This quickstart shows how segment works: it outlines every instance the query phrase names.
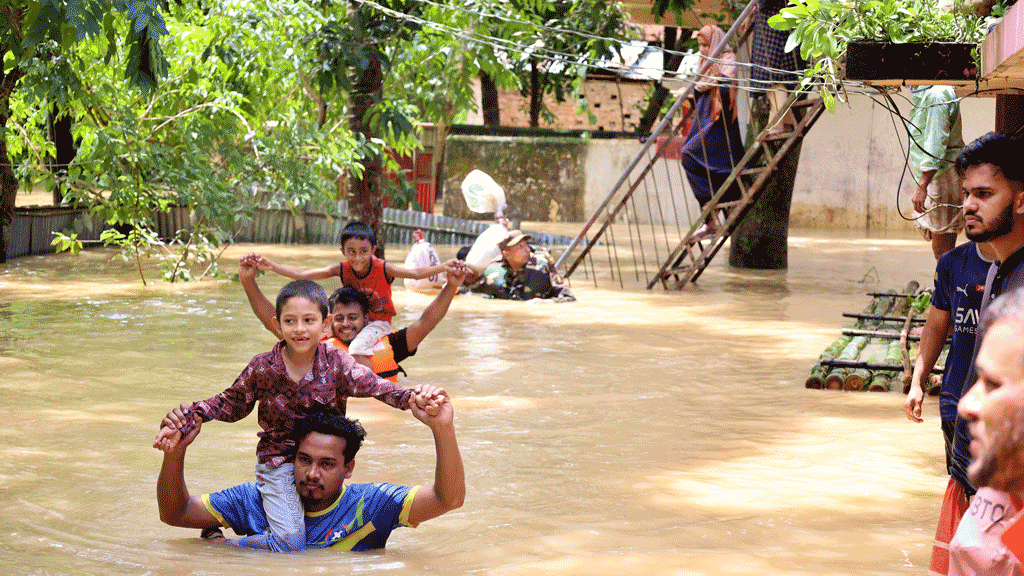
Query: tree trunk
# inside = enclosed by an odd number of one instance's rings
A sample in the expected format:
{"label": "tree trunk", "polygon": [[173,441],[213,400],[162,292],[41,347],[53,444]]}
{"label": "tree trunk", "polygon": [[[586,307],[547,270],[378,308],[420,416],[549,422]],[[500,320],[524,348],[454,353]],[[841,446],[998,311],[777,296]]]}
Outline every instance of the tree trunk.
{"label": "tree trunk", "polygon": [[[77,153],[72,131],[72,121],[69,114],[61,115],[57,106],[53,105],[48,116],[48,127],[49,137],[55,146],[55,157],[50,158],[51,163],[49,169],[53,175],[63,180],[67,178],[69,165],[74,159]],[[63,193],[58,182],[52,189],[53,205],[60,205],[63,201]]]}
{"label": "tree trunk", "polygon": [[492,79],[487,73],[480,71],[478,76],[480,81],[481,91],[481,105],[484,125],[493,126],[500,126],[500,110],[498,90]]}
{"label": "tree trunk", "polygon": [[[767,182],[759,198],[745,218],[737,227],[732,236],[729,260],[730,265],[737,268],[762,269],[785,269],[788,265],[788,228],[792,195],[802,142],[794,145],[787,157],[779,164]],[[761,105],[751,107],[751,122],[753,134],[757,134],[768,122],[767,98],[761,98]],[[769,142],[768,146],[780,146]]]}
{"label": "tree trunk", "polygon": [[531,58],[530,98],[530,122],[529,126],[534,128],[539,127],[539,119],[541,107],[541,102],[542,92],[540,84],[539,64],[537,58]]}
{"label": "tree trunk", "polygon": [[[16,67],[6,72],[0,67],[0,263],[5,263],[7,259],[7,253],[10,242],[10,234],[18,186],[18,182],[12,167],[7,142],[7,135],[11,133],[6,130],[7,123],[10,117],[10,102],[15,86],[25,72],[20,68]],[[6,51],[0,53],[1,58]]]}
{"label": "tree trunk", "polygon": [[[25,74],[25,70],[17,66],[7,69],[6,65],[0,67],[0,263],[6,263],[10,237],[10,231],[18,188],[18,182],[12,167],[7,140],[7,123],[10,117],[10,100],[19,81]],[[0,16],[5,20],[8,27],[8,43],[0,46],[0,62],[6,61],[6,55],[11,51],[10,46],[23,41],[22,25],[26,12],[26,8],[15,8],[9,4],[0,8]]]}
{"label": "tree trunk", "polygon": [[[383,258],[385,239],[381,233],[382,203],[382,179],[383,163],[381,154],[374,154],[360,159],[363,169],[361,175],[357,176],[351,172],[349,178],[349,212],[350,218],[362,221],[369,225],[377,236],[377,255]],[[353,133],[361,134],[367,139],[379,137],[371,131],[367,119],[367,111],[382,97],[383,74],[379,55],[372,49],[367,51],[370,62],[357,81],[349,97],[350,111],[349,125]]]}
{"label": "tree trunk", "polygon": [[[645,135],[649,134],[654,124],[658,119],[665,100],[669,94],[669,90],[663,86],[661,82],[657,82],[653,93],[649,100],[648,105],[640,121],[638,128],[638,134]],[[677,27],[665,27],[665,33],[664,46],[673,49],[676,53],[672,54],[663,65],[663,71],[675,73],[682,60],[682,39],[677,40]]]}

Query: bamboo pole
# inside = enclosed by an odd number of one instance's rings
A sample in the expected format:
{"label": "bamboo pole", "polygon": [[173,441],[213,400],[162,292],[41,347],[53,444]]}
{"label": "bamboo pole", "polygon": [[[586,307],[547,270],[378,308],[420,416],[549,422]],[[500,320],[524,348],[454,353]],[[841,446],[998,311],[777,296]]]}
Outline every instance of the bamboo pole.
{"label": "bamboo pole", "polygon": [[[876,307],[873,312],[874,315],[881,316],[890,316],[889,312],[893,307],[895,303],[895,291],[889,291],[890,295],[878,297],[876,300]],[[866,329],[878,329],[882,322],[874,319],[865,322],[863,327]]]}
{"label": "bamboo pole", "polygon": [[907,339],[914,314],[914,310],[911,309],[907,314],[905,322],[902,329],[899,344],[904,372],[904,380],[903,385],[906,390],[909,390],[910,382],[912,378],[913,368],[913,363],[910,358],[910,351],[908,347]]}
{"label": "bamboo pole", "polygon": [[[838,368],[845,369],[850,369],[865,368],[869,370],[903,370],[902,364],[897,362],[869,362],[862,360],[858,360],[824,359],[822,363],[823,368],[829,368],[834,369]],[[941,373],[943,368],[937,366],[932,369],[932,373]]]}
{"label": "bamboo pole", "polygon": [[811,370],[805,383],[805,387],[811,389],[821,389],[824,385],[824,377],[825,377],[822,365],[821,365],[820,360]]}
{"label": "bamboo pole", "polygon": [[[863,336],[858,336],[851,339],[849,343],[844,347],[841,353],[837,356],[836,360],[856,361],[862,349],[866,346],[868,339]],[[849,371],[842,367],[836,368],[833,364],[833,369],[825,379],[824,384],[826,388],[838,390],[842,389],[847,375]],[[834,360],[822,359],[823,366],[828,362],[834,362]]]}
{"label": "bamboo pole", "polygon": [[[877,331],[861,330],[849,329],[843,331],[843,335],[860,336],[867,336],[872,338],[876,338],[890,340],[900,340],[901,334],[897,332]],[[908,340],[919,341],[921,337],[918,335],[907,335]]]}
{"label": "bamboo pole", "polygon": [[[889,387],[888,391],[899,390],[905,380],[909,382],[905,377],[904,371],[900,371],[890,380]],[[906,394],[908,390],[903,388],[903,394]],[[909,384],[906,386],[909,387]]]}
{"label": "bamboo pole", "polygon": [[821,361],[824,359],[831,359],[839,355],[848,343],[852,340],[852,336],[844,334],[823,351],[815,365],[811,370],[805,383],[805,387],[815,389],[822,389],[825,376]]}
{"label": "bamboo pole", "polygon": [[[842,313],[842,316],[851,318],[862,319],[874,319],[884,321],[904,321],[905,317],[899,317],[884,315],[879,315],[860,313]],[[912,322],[923,324],[926,320],[926,318],[915,318]],[[858,325],[854,328],[861,328],[862,326]],[[862,324],[859,321],[858,324]]]}
{"label": "bamboo pole", "polygon": [[[877,364],[884,360],[889,345],[884,342],[872,339],[861,351],[860,356],[865,365]],[[848,391],[858,391],[864,389],[872,374],[866,366],[855,369],[848,374],[844,382],[843,388]]]}
{"label": "bamboo pole", "polygon": [[896,372],[888,370],[880,370],[873,373],[872,377],[868,384],[867,389],[868,391],[877,392],[888,392],[890,388],[890,381],[895,377]]}

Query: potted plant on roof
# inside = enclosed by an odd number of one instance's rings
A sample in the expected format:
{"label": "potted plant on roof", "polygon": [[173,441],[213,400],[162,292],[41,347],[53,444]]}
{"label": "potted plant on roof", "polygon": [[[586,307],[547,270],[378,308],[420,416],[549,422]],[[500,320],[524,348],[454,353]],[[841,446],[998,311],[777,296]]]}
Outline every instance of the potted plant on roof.
{"label": "potted plant on roof", "polygon": [[[897,80],[930,81],[941,83],[975,82],[979,68],[977,44],[983,40],[987,29],[985,18],[978,15],[973,5],[957,0],[951,10],[940,7],[938,0],[850,0],[844,1],[790,0],[790,5],[768,20],[773,28],[790,31],[786,50],[799,49],[803,59],[812,63],[805,75],[803,89],[809,89],[815,82],[829,109],[834,111],[834,98],[845,92],[841,79],[865,81]],[[991,12],[1000,16],[1003,8],[998,4]]]}

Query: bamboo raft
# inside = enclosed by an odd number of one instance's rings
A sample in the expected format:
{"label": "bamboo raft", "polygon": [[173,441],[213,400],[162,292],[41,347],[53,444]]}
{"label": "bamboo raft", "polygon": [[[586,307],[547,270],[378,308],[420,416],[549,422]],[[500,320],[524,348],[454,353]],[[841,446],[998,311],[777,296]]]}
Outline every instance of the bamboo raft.
{"label": "bamboo raft", "polygon": [[[854,327],[844,330],[839,338],[824,350],[810,372],[805,384],[806,388],[857,391],[908,391],[913,365],[916,359],[920,336],[910,334],[911,328],[924,322],[930,304],[931,290],[920,290],[919,282],[911,281],[902,292],[868,293],[872,300],[863,312],[842,314],[856,320]],[[926,392],[932,396],[938,395],[941,387],[941,377],[949,347],[948,341],[940,355],[929,379]]]}

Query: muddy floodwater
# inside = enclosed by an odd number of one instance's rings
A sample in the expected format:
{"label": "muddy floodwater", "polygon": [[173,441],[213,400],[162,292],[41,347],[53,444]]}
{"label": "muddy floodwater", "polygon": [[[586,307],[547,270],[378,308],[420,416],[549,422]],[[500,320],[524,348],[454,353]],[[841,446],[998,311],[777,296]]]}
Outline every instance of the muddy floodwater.
{"label": "muddy floodwater", "polygon": [[[907,421],[899,393],[848,393],[804,389],[804,380],[817,355],[852,322],[840,314],[865,308],[869,291],[903,287],[909,279],[930,283],[934,265],[929,245],[913,235],[879,238],[794,230],[789,241],[790,270],[766,273],[728,269],[724,252],[694,287],[679,293],[599,287],[574,278],[575,304],[509,302],[457,296],[447,317],[404,365],[412,382],[443,385],[453,398],[468,487],[465,507],[414,529],[397,529],[383,553],[348,553],[327,549],[282,556],[216,547],[198,539],[197,531],[166,526],[159,521],[154,487],[162,455],[150,446],[162,415],[180,402],[206,398],[229,386],[250,358],[276,342],[253,316],[237,282],[141,285],[131,269],[107,250],[16,259],[0,267],[0,566],[2,574],[538,574],[721,575],[925,574],[945,481],[936,398],[926,398],[924,425]],[[414,418],[373,400],[355,399],[348,408],[369,430],[352,480],[420,484],[433,481],[433,451],[430,432]],[[195,496],[252,480],[257,428],[255,413],[239,424],[209,423],[188,451],[185,479]],[[320,267],[340,256],[332,246],[242,246],[226,251],[225,268],[250,249],[299,266]],[[396,282],[397,327],[415,319],[432,297],[407,291]],[[266,292],[275,293],[285,279],[269,274],[259,279]],[[389,246],[389,257],[402,261],[406,248]],[[322,282],[330,292],[339,281]]]}

